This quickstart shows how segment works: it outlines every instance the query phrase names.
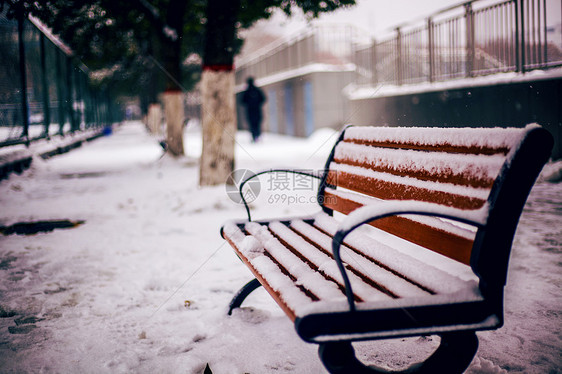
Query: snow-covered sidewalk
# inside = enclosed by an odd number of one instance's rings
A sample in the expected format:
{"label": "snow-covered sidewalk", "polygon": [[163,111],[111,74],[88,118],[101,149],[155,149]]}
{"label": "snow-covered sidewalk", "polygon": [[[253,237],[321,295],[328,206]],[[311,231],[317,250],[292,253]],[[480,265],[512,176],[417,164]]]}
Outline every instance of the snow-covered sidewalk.
{"label": "snow-covered sidewalk", "polygon": [[[218,234],[220,226],[225,220],[245,217],[244,208],[230,199],[224,186],[198,188],[198,156],[202,147],[198,129],[185,130],[187,156],[177,160],[162,155],[162,149],[141,124],[133,122],[118,128],[112,136],[101,138],[67,154],[45,161],[36,158],[29,170],[0,183],[0,227],[22,222],[63,219],[86,222],[76,227],[28,236],[0,236],[0,373],[202,373],[207,363],[214,373],[326,373],[317,355],[317,347],[300,341],[290,321],[263,290],[257,290],[231,318],[225,314],[231,297],[252,276]],[[540,182],[535,186],[527,204],[514,243],[506,296],[506,324],[501,330],[478,333],[481,345],[468,373],[562,373],[562,183]],[[322,130],[305,140],[265,134],[261,142],[253,145],[247,132],[237,134],[237,167],[255,171],[277,167],[295,167],[312,171],[321,169],[336,136],[332,130]],[[357,349],[365,361],[394,368],[417,359],[422,360],[438,343],[434,337],[359,343]],[[268,196],[264,194],[253,203],[256,217],[298,212],[292,199],[279,193]],[[312,212],[317,209],[310,199],[303,199],[299,209]],[[280,182],[262,178],[262,188]]]}

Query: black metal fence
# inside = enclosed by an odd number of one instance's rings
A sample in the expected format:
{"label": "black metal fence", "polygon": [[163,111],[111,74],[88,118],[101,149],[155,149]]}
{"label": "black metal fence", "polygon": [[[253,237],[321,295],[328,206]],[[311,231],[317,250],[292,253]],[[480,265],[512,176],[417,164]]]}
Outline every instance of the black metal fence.
{"label": "black metal fence", "polygon": [[63,135],[96,127],[104,126],[113,122],[113,107],[108,90],[95,89],[90,83],[87,67],[75,59],[69,49],[48,33],[40,23],[32,18],[15,20],[6,18],[6,9],[0,15],[0,147],[17,144],[28,144],[36,139],[48,138],[56,134]]}
{"label": "black metal fence", "polygon": [[[387,83],[400,85],[428,81],[444,81],[450,79],[477,76],[503,72],[524,72],[530,70],[562,66],[562,37],[560,29],[560,16],[562,0],[515,0],[493,1],[473,0],[440,11],[420,21],[398,26],[391,37],[378,41],[367,47],[355,50],[355,62],[358,68],[358,83],[369,84]],[[557,19],[558,23],[553,26],[547,16]]]}

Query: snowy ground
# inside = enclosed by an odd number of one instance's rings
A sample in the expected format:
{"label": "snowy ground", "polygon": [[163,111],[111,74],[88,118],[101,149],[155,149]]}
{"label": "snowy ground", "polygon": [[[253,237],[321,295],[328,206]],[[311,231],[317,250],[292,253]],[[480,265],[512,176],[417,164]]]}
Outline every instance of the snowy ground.
{"label": "snowy ground", "polygon": [[[225,314],[232,295],[252,277],[218,233],[224,220],[245,217],[244,208],[229,199],[224,187],[198,188],[197,156],[201,148],[199,131],[187,128],[186,139],[187,157],[177,160],[165,157],[155,139],[146,134],[141,124],[129,123],[108,136],[48,161],[35,160],[30,170],[0,183],[0,227],[18,222],[56,219],[85,220],[79,227],[28,236],[0,236],[0,373],[202,373],[207,362],[214,373],[324,373],[315,346],[300,341],[291,323],[263,291],[256,291],[231,318]],[[540,182],[535,186],[522,217],[514,244],[506,297],[505,326],[497,331],[479,333],[480,347],[468,373],[562,373],[562,183]],[[282,165],[312,170],[320,169],[336,136],[329,130],[317,132],[308,141],[265,134],[262,143],[250,144],[248,133],[237,134],[237,167],[255,171]],[[395,368],[416,359],[420,360],[437,345],[437,337],[362,343],[356,347],[365,361]],[[268,195],[279,203],[271,205],[265,192],[253,205],[257,216],[296,213],[296,205],[279,195]],[[314,212],[315,206],[306,199],[299,209]],[[262,188],[267,186],[272,180],[262,179]]]}

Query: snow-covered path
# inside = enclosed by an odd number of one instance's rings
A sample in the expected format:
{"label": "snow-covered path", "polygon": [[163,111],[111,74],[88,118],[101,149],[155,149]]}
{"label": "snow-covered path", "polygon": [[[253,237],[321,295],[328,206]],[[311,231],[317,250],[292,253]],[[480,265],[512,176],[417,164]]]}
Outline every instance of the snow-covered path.
{"label": "snow-covered path", "polygon": [[[18,222],[58,219],[85,220],[79,227],[28,236],[0,236],[0,372],[53,373],[202,373],[207,362],[214,373],[325,373],[314,346],[300,341],[291,323],[263,291],[257,290],[232,317],[226,316],[226,308],[234,293],[252,277],[218,233],[223,220],[245,217],[244,208],[229,199],[224,186],[199,189],[197,158],[201,147],[198,129],[186,130],[187,157],[177,160],[164,156],[157,142],[137,123],[127,123],[113,134],[46,162],[35,159],[31,169],[0,184],[0,227]],[[506,295],[506,324],[499,331],[479,333],[480,349],[468,373],[562,373],[562,183],[539,182],[532,191],[515,239]],[[247,132],[237,134],[237,167],[255,171],[280,166],[318,171],[336,137],[326,129],[305,140],[266,134],[261,143],[251,144]],[[356,348],[368,362],[394,367],[423,357],[437,345],[435,337],[360,343]],[[254,204],[256,216],[296,213],[296,205],[276,198],[274,207],[260,197]],[[299,209],[314,212],[315,205],[305,202]]]}

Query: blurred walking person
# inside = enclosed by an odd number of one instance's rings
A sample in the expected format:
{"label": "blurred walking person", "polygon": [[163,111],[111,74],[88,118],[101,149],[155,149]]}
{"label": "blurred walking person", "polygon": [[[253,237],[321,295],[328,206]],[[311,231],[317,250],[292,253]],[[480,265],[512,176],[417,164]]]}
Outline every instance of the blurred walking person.
{"label": "blurred walking person", "polygon": [[246,108],[246,116],[252,136],[253,142],[256,142],[259,138],[261,134],[262,110],[262,106],[266,99],[262,90],[255,86],[253,77],[248,77],[247,82],[248,86],[247,90],[243,92],[242,103]]}

